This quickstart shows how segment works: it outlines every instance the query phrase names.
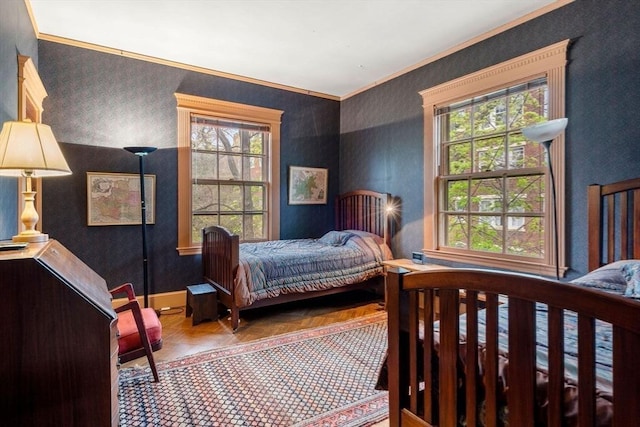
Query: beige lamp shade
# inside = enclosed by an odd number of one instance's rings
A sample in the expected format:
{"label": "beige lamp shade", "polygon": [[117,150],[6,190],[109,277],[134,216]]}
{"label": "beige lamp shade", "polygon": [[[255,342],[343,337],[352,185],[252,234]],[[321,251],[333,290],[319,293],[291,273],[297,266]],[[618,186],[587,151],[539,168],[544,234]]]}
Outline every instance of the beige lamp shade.
{"label": "beige lamp shade", "polygon": [[4,123],[0,135],[0,175],[11,176],[24,176],[26,180],[26,188],[23,194],[25,205],[20,219],[25,228],[17,235],[12,237],[15,242],[42,242],[48,240],[48,235],[34,229],[40,217],[35,208],[34,202],[36,192],[32,191],[31,178],[67,175],[72,173],[62,153],[50,127],[43,124],[26,121],[9,121]]}
{"label": "beige lamp shade", "polygon": [[30,174],[33,178],[61,175],[68,175],[72,173],[62,153],[50,127],[44,124],[25,121],[6,121],[0,133],[0,175],[9,176],[26,176]]}

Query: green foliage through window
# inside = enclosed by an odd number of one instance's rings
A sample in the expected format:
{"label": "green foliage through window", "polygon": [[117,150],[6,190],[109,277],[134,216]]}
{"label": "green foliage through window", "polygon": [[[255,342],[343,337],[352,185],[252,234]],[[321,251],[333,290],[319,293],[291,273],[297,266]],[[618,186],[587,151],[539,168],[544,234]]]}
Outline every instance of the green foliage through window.
{"label": "green foliage through window", "polygon": [[239,235],[242,240],[266,240],[268,152],[270,134],[268,126],[257,124],[225,121],[214,118],[193,115],[191,121],[192,229],[192,242],[201,242],[201,228],[212,225],[220,225]]}
{"label": "green foliage through window", "polygon": [[546,162],[544,149],[540,144],[526,140],[520,131],[523,127],[548,120],[548,91],[546,79],[542,78],[439,108],[436,112],[435,124],[439,141],[441,164],[440,180],[442,191],[440,220],[443,230],[441,244],[446,247],[491,253],[514,255],[538,259],[544,258],[545,234],[544,210]]}

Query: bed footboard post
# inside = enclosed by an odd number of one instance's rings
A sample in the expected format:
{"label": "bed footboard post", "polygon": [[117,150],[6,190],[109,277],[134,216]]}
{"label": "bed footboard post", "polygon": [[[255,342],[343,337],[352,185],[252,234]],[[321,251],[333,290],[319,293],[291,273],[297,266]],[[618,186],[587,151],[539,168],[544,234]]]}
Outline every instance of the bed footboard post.
{"label": "bed footboard post", "polygon": [[389,402],[389,423],[391,427],[400,425],[400,378],[401,378],[399,366],[400,344],[400,339],[399,335],[400,327],[399,295],[402,281],[402,274],[400,269],[396,268],[392,268],[388,272],[386,283],[387,289],[388,325],[388,380]]}
{"label": "bed footboard post", "polygon": [[400,426],[400,406],[403,399],[401,390],[404,390],[402,383],[404,375],[401,375],[400,362],[400,294],[402,286],[402,281],[404,274],[408,271],[397,268],[391,268],[387,273],[387,277],[386,281],[387,291],[388,323],[388,380],[389,402],[389,423],[391,427]]}

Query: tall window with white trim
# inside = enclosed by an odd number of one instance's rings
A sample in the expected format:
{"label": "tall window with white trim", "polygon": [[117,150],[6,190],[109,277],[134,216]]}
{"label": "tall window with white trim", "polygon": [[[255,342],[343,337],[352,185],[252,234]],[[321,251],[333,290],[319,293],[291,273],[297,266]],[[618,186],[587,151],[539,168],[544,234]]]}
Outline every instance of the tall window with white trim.
{"label": "tall window with white trim", "polygon": [[178,249],[181,256],[201,253],[202,228],[213,225],[221,225],[244,241],[270,240],[279,238],[279,156],[280,130],[282,111],[183,94],[176,93],[178,116]]}
{"label": "tall window with white trim", "polygon": [[[550,180],[543,146],[524,138],[521,129],[538,122],[564,117],[565,68],[568,39],[550,46],[422,91],[424,114],[424,253],[432,258],[548,275],[555,275],[554,238],[551,210]],[[553,143],[551,149],[558,199],[558,240],[560,271],[566,270],[564,248],[564,135],[560,135]]]}

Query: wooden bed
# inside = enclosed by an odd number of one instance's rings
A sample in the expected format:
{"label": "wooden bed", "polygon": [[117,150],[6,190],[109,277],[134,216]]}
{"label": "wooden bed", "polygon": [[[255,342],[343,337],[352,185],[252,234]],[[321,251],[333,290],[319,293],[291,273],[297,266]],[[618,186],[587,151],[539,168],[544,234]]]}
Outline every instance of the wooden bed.
{"label": "wooden bed", "polygon": [[[249,304],[241,297],[243,290],[238,271],[241,261],[241,254],[239,236],[233,235],[223,227],[213,226],[203,229],[202,258],[204,280],[216,288],[219,302],[226,306],[231,312],[231,327],[236,330],[239,323],[239,312],[243,310],[309,298],[381,285],[384,268],[382,264],[376,265],[373,279],[346,285],[332,285],[326,289],[301,292],[281,292],[276,296],[251,301]],[[382,246],[390,247],[390,229],[387,211],[389,198],[387,194],[364,190],[358,190],[337,196],[335,203],[335,230],[359,230],[376,236]],[[342,281],[348,282],[352,279],[348,278]]]}
{"label": "wooden bed", "polygon": [[[387,299],[389,329],[388,380],[390,426],[451,426],[464,425],[557,426],[636,426],[640,421],[640,370],[637,365],[640,353],[640,301],[576,284],[523,275],[484,270],[444,269],[411,273],[397,269],[390,270],[387,281]],[[589,266],[590,271],[619,259],[640,259],[640,178],[607,185],[593,185],[588,188]],[[607,361],[601,359],[603,351],[594,338],[601,330],[608,331],[607,340],[611,342]],[[572,369],[564,351],[572,334],[576,335],[576,354],[571,356]],[[536,339],[537,332],[548,345],[544,354],[545,368],[540,367],[540,336]],[[575,319],[575,332],[564,326],[570,317]],[[507,325],[499,321],[501,307],[508,315]],[[546,322],[536,321],[539,309],[545,311]],[[436,301],[439,305],[439,322],[435,321]],[[621,262],[615,264],[636,265],[635,261]],[[461,307],[465,308],[466,314],[461,316]]]}

